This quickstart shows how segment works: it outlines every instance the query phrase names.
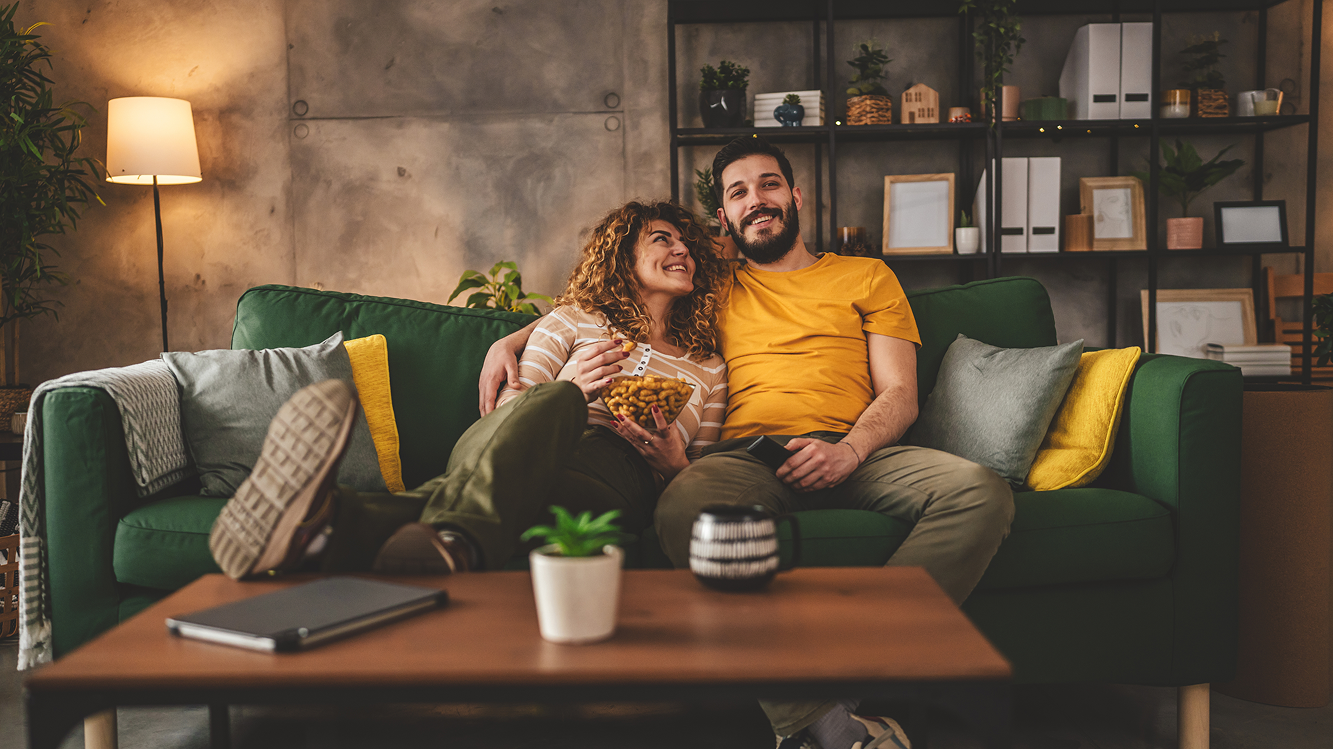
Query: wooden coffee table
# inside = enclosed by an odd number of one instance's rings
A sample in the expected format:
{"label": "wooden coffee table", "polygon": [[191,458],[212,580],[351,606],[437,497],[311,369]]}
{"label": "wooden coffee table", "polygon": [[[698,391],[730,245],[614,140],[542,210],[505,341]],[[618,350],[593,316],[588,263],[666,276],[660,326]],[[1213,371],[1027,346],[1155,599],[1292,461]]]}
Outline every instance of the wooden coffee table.
{"label": "wooden coffee table", "polygon": [[686,571],[626,570],[617,632],[611,640],[591,645],[555,645],[540,639],[529,574],[525,572],[498,572],[400,580],[449,590],[451,605],[300,654],[267,654],[172,637],[164,627],[166,618],[296,584],[310,578],[238,583],[219,575],[205,576],[26,679],[29,747],[53,749],[82,718],[117,705],[211,704],[677,701],[749,697],[804,699],[829,697],[908,698],[950,707],[969,720],[990,747],[1008,746],[1011,667],[920,568],[810,568],[784,573],[763,593],[733,594],[706,590]]}

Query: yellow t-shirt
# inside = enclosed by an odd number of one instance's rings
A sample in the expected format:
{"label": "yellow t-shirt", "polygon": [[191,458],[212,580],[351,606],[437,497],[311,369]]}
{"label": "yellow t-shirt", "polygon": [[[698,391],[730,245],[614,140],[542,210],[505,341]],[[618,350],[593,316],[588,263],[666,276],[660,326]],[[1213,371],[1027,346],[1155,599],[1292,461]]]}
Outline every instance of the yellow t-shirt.
{"label": "yellow t-shirt", "polygon": [[767,434],[788,435],[820,431],[848,432],[874,398],[865,333],[874,333],[921,343],[913,315],[897,277],[881,260],[824,254],[811,266],[792,272],[768,272],[744,264],[736,269],[729,299],[719,318],[722,355],[728,364],[729,400],[721,437],[725,439]]}

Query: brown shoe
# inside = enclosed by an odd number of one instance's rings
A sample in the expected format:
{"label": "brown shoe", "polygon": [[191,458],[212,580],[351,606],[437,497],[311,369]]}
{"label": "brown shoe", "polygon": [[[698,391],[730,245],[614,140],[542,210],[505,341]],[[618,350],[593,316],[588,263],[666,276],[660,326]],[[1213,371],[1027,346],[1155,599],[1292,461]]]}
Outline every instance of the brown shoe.
{"label": "brown shoe", "polygon": [[357,409],[357,396],[347,384],[339,380],[327,380],[299,390],[280,409],[271,424],[254,470],[226,505],[212,527],[209,544],[215,560],[225,573],[236,579],[264,572],[290,569],[300,562],[306,547],[333,518],[336,469],[346,449]]}
{"label": "brown shoe", "polygon": [[426,523],[412,523],[401,527],[383,544],[372,565],[372,572],[384,574],[418,575],[443,575],[466,572],[471,568],[471,550],[468,543],[456,534],[438,531]]}

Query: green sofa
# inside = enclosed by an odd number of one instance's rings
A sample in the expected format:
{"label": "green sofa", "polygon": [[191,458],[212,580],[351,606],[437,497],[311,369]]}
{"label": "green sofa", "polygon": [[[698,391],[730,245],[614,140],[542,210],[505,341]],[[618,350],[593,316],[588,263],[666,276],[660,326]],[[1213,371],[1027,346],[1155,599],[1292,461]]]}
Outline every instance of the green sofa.
{"label": "green sofa", "polygon": [[[1087,681],[1184,686],[1224,680],[1232,676],[1236,634],[1238,503],[1242,379],[1238,369],[1215,362],[1145,354],[1133,379],[1111,466],[1093,488],[1017,493],[1014,526],[965,610],[1012,662],[1019,682]],[[116,406],[101,390],[74,386],[49,393],[42,412],[54,645],[58,657],[200,575],[217,571],[207,548],[207,532],[225,500],[195,496],[198,487],[184,484],[142,501],[135,495]],[[232,348],[303,346],[319,342],[338,329],[351,339],[381,332],[388,340],[393,396],[401,437],[404,480],[411,487],[443,471],[454,441],[477,418],[476,381],[488,344],[528,322],[528,316],[279,286],[249,289],[238,302]],[[959,332],[1003,348],[1054,345],[1055,322],[1045,289],[1032,278],[1004,278],[909,294],[923,339],[918,372],[922,399],[930,391],[946,348]],[[876,514],[858,511],[802,512],[805,565],[882,565],[911,528]],[[667,566],[650,530],[628,553],[631,565]]]}

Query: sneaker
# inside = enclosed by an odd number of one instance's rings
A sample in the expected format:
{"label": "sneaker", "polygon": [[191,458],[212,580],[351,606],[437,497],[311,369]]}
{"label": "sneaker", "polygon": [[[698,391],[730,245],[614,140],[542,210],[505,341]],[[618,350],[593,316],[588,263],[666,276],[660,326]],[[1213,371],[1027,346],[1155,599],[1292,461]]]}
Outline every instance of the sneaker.
{"label": "sneaker", "polygon": [[415,575],[419,574],[442,575],[466,572],[471,569],[472,551],[471,546],[465,538],[451,531],[440,531],[425,523],[413,523],[402,526],[381,547],[372,565],[372,572],[383,574]]}
{"label": "sneaker", "polygon": [[870,716],[859,716],[854,714],[850,717],[865,725],[870,737],[864,742],[857,742],[853,744],[852,749],[910,749],[911,745],[905,733],[897,722],[890,718]]}
{"label": "sneaker", "polygon": [[327,380],[298,390],[280,409],[271,423],[255,468],[226,505],[212,527],[209,543],[214,559],[225,573],[236,580],[261,573],[291,570],[301,562],[306,548],[325,528],[333,518],[336,469],[347,447],[357,408],[357,397],[349,386],[339,380]]}
{"label": "sneaker", "polygon": [[777,742],[776,749],[822,749],[819,744],[814,738],[809,736],[806,731],[802,730],[796,734],[787,737],[779,736],[776,737]]}

